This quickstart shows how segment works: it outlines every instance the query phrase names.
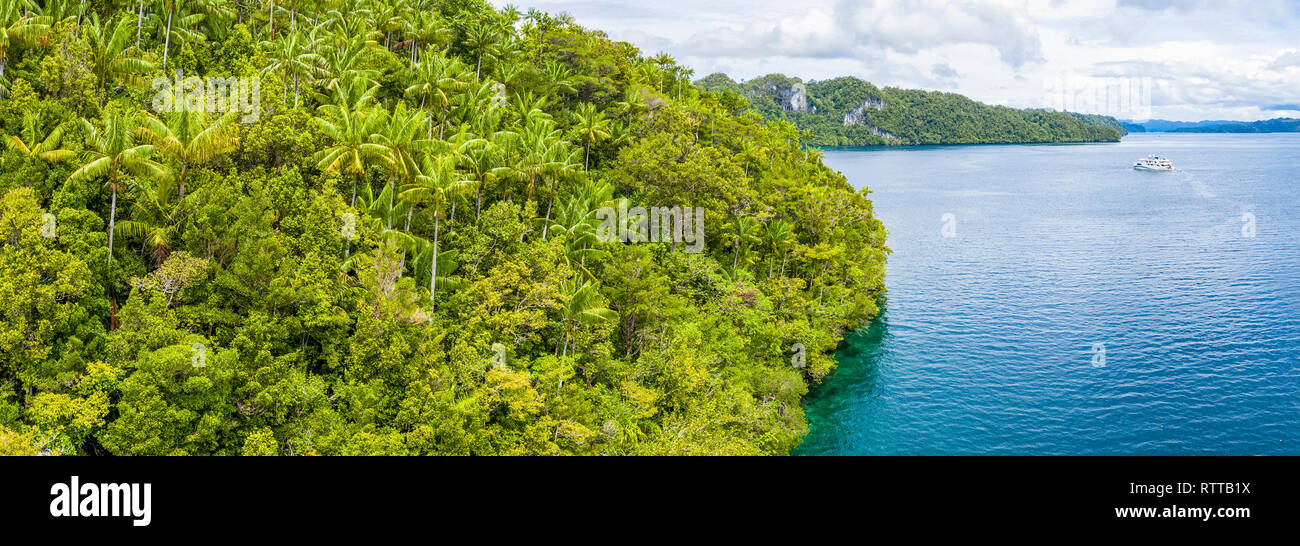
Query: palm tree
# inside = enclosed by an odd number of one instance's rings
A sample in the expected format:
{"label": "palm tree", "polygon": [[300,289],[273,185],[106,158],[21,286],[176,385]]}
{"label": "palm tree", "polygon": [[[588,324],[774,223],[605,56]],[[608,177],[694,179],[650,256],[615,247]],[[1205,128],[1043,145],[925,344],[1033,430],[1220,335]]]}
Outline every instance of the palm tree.
{"label": "palm tree", "polygon": [[159,0],[160,5],[166,12],[166,25],[163,60],[163,70],[167,68],[168,55],[169,51],[172,28],[173,17],[182,0]]}
{"label": "palm tree", "polygon": [[565,335],[563,339],[563,350],[562,355],[567,356],[568,344],[576,328],[581,325],[595,325],[619,319],[618,314],[610,309],[604,307],[597,285],[586,281],[579,282],[577,277],[565,282],[562,288],[563,312],[562,322],[565,328]]}
{"label": "palm tree", "polygon": [[576,93],[577,89],[573,86],[578,82],[571,70],[562,62],[550,61],[545,66],[545,72],[550,82],[551,92],[559,95]]}
{"label": "palm tree", "polygon": [[657,84],[659,93],[663,93],[664,81],[669,67],[675,64],[674,58],[665,52],[660,52],[649,60],[658,70]]}
{"label": "palm tree", "polygon": [[769,270],[768,277],[772,276],[775,255],[781,254],[783,259],[781,273],[784,277],[786,249],[794,240],[791,223],[778,219],[773,219],[765,224],[762,234],[763,239],[770,249],[773,255],[769,257]]}
{"label": "palm tree", "polygon": [[134,184],[130,190],[133,197],[131,220],[124,220],[116,224],[115,233],[127,237],[140,237],[147,253],[155,267],[160,266],[167,258],[171,251],[173,241],[185,211],[184,198],[178,197],[175,191],[176,187],[171,181],[160,180],[158,184]]}
{"label": "palm tree", "polygon": [[438,118],[439,138],[442,138],[448,112],[452,103],[450,94],[465,88],[464,78],[467,74],[467,68],[459,59],[450,58],[440,53],[419,62],[415,71],[415,83],[406,89],[406,94],[420,97],[422,103],[428,111],[428,138],[433,139],[433,109],[436,105],[441,112]]}
{"label": "palm tree", "polygon": [[41,16],[30,16],[31,12],[38,11],[36,4],[31,0],[0,0],[0,98],[4,97],[2,92],[7,85],[5,74],[9,52],[12,47],[27,47],[48,42],[48,34],[50,27],[50,18]]}
{"label": "palm tree", "polygon": [[435,227],[432,242],[432,250],[430,288],[431,310],[435,308],[439,237],[441,220],[445,217],[444,210],[447,204],[471,185],[456,169],[456,158],[452,155],[433,156],[426,155],[423,164],[422,173],[416,177],[415,182],[406,187],[400,195],[402,199],[413,202],[425,202],[435,221]]}
{"label": "palm tree", "polygon": [[314,51],[320,40],[311,38],[300,32],[291,32],[272,43],[267,56],[272,62],[261,70],[262,75],[279,70],[285,90],[285,101],[287,105],[288,78],[292,77],[295,96],[293,107],[297,108],[299,104],[300,87],[304,79],[309,83],[322,72],[322,59]]}
{"label": "palm tree", "polygon": [[696,73],[693,69],[682,68],[677,72],[678,82],[677,97],[679,101],[681,100],[683,84],[690,82],[690,77]]}
{"label": "palm tree", "polygon": [[490,183],[498,179],[498,169],[502,160],[500,147],[490,139],[483,139],[481,143],[467,150],[466,157],[471,171],[473,184],[475,189],[476,211],[476,219],[481,215],[482,194],[484,188]]}
{"label": "palm tree", "polygon": [[595,211],[591,206],[591,199],[580,195],[569,197],[567,202],[557,209],[555,219],[549,222],[552,232],[565,238],[565,258],[571,268],[581,272],[590,280],[595,281],[596,277],[585,265],[586,258],[590,256],[607,255],[608,253],[597,246],[596,227],[599,223]]}
{"label": "palm tree", "polygon": [[404,35],[411,40],[410,65],[414,66],[421,60],[420,49],[422,44],[426,45],[444,47],[450,43],[454,36],[453,30],[447,26],[445,20],[430,9],[421,9],[417,8],[407,20]]}
{"label": "palm tree", "polygon": [[384,48],[390,48],[392,33],[401,30],[406,26],[405,19],[405,12],[407,8],[405,0],[378,1],[376,7],[371,11],[370,24],[384,34]]}
{"label": "palm tree", "polygon": [[102,25],[96,12],[91,17],[91,24],[85,29],[92,56],[92,69],[97,78],[101,107],[107,91],[107,83],[110,79],[123,78],[132,83],[139,83],[142,74],[148,73],[154,69],[154,65],[137,57],[130,56],[125,51],[130,47],[129,20],[125,18],[118,19],[115,23],[111,21],[106,25]]}
{"label": "palm tree", "polygon": [[[577,164],[577,150],[572,148],[569,142],[556,139],[552,139],[543,151],[543,182],[549,197],[543,230],[543,241],[547,238],[550,217],[555,198],[558,192],[556,187],[560,181],[567,179],[576,172]],[[550,183],[546,184],[549,179]]]}
{"label": "palm tree", "polygon": [[[375,141],[386,148],[388,153],[389,176],[395,184],[410,185],[420,173],[420,166],[417,159],[433,145],[432,141],[418,138],[417,134],[424,123],[426,114],[417,110],[408,109],[405,102],[399,102],[392,114],[387,116],[386,122],[375,137]],[[387,227],[392,228],[391,214],[394,207],[393,199],[396,192],[389,192]],[[408,210],[407,229],[409,229],[410,218]]]}
{"label": "palm tree", "polygon": [[146,114],[139,134],[153,144],[157,155],[173,164],[177,169],[173,171],[178,187],[178,200],[186,197],[186,184],[190,168],[229,154],[238,148],[239,140],[233,129],[232,123],[241,114],[236,110],[221,116],[210,115],[201,111],[190,111],[183,108],[175,112],[166,114],[162,119]]}
{"label": "palm tree", "polygon": [[756,221],[753,217],[747,216],[733,215],[731,222],[723,227],[723,232],[731,239],[734,250],[733,259],[733,271],[737,268],[739,257],[742,252],[742,249],[747,250],[749,245],[757,240],[757,228]]}
{"label": "palm tree", "polygon": [[41,117],[35,110],[25,110],[23,116],[22,136],[12,135],[5,140],[6,147],[17,151],[30,158],[43,160],[52,163],[63,162],[76,156],[75,152],[60,148],[64,134],[64,128],[61,124],[47,133],[42,133],[41,122]]}
{"label": "palm tree", "polygon": [[361,77],[373,82],[379,75],[379,71],[364,67],[369,56],[371,47],[376,44],[366,36],[362,35],[351,35],[346,39],[338,39],[330,40],[339,44],[339,48],[329,47],[322,47],[322,65],[325,72],[329,77],[325,84],[325,89],[332,89],[352,77]]}
{"label": "palm tree", "polygon": [[580,139],[584,144],[584,170],[589,170],[590,164],[590,149],[595,144],[612,136],[609,130],[610,121],[606,118],[604,113],[598,110],[592,103],[580,103],[573,114],[575,121],[575,129]]}
{"label": "palm tree", "polygon": [[502,39],[499,29],[491,24],[480,21],[474,21],[465,29],[465,45],[474,53],[476,60],[476,68],[475,75],[476,81],[481,81],[482,65],[485,56],[492,57],[500,54],[499,45]]}
{"label": "palm tree", "polygon": [[313,118],[324,134],[334,141],[333,145],[315,154],[313,158],[317,163],[317,168],[327,173],[338,173],[352,176],[352,196],[349,204],[355,206],[358,180],[364,174],[367,163],[376,159],[384,162],[389,150],[384,146],[374,142],[374,135],[385,119],[364,105],[354,108],[348,108],[335,105],[323,105],[318,110],[327,116]]}
{"label": "palm tree", "polygon": [[108,264],[112,265],[113,237],[116,225],[116,207],[118,194],[127,188],[127,175],[143,178],[160,179],[166,177],[163,167],[150,159],[154,146],[137,144],[136,135],[140,128],[139,118],[134,110],[112,109],[104,114],[104,130],[99,130],[87,120],[82,119],[82,128],[87,137],[87,148],[82,166],[69,176],[69,182],[102,178],[106,179],[105,186],[111,190],[110,215],[108,232],[109,242]]}

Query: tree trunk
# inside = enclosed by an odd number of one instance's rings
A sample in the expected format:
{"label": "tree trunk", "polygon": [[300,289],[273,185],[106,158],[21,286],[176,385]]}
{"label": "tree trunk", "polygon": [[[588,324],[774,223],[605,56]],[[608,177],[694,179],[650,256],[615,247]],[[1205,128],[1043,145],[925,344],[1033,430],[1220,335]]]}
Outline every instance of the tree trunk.
{"label": "tree trunk", "polygon": [[388,205],[388,212],[386,216],[386,227],[391,230],[392,228],[392,214],[394,206],[394,195],[396,192],[396,186],[394,183],[394,188],[392,192],[390,192],[390,197]]}
{"label": "tree trunk", "polygon": [[353,177],[352,194],[350,206],[355,207],[355,201],[357,193],[358,175],[355,173]]}
{"label": "tree trunk", "polygon": [[112,195],[110,209],[110,221],[108,237],[109,249],[108,260],[108,264],[111,268],[112,255],[114,238],[115,220],[115,214],[117,195],[116,185],[115,184],[112,190]]}
{"label": "tree trunk", "polygon": [[163,68],[166,69],[167,65],[170,37],[170,32],[174,7],[173,9],[169,9],[164,51]]}
{"label": "tree trunk", "polygon": [[436,280],[437,268],[438,248],[439,226],[439,220],[435,210],[435,226],[434,243],[431,264],[431,278],[430,282],[431,302],[431,309],[430,320],[433,321],[433,313],[436,308],[436,302],[435,298],[436,292]]}
{"label": "tree trunk", "polygon": [[144,0],[140,0],[138,13],[137,24],[137,32],[136,47],[138,48],[140,45],[142,29],[142,23],[144,7]]}
{"label": "tree trunk", "polygon": [[552,193],[548,206],[545,219],[543,233],[543,240],[546,240],[549,227],[549,222],[551,215],[552,207],[555,197]]}

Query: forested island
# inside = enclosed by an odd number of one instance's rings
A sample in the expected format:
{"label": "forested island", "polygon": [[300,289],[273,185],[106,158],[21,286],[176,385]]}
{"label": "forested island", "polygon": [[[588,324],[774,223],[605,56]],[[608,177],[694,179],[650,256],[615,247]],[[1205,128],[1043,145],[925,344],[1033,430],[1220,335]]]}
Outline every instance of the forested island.
{"label": "forested island", "polygon": [[[689,82],[691,72],[663,53],[652,57],[561,15],[493,9],[480,0],[329,0],[314,2],[0,0],[0,363],[0,454],[92,455],[787,454],[808,430],[800,398],[832,369],[841,335],[876,315],[885,272],[885,232],[866,195],[826,166],[791,121],[764,120],[733,94],[709,92]],[[671,233],[666,222],[693,211],[703,240]]]}
{"label": "forested island", "polygon": [[1160,120],[1151,120],[1139,122],[1133,121],[1127,121],[1122,124],[1131,132],[1161,132],[1184,133],[1269,133],[1300,132],[1300,119],[1290,118],[1277,118],[1252,122],[1223,120],[1217,121],[1183,122]]}
{"label": "forested island", "polygon": [[818,146],[850,146],[1083,142],[1111,142],[1120,140],[1127,132],[1121,123],[1111,117],[1040,110],[1027,110],[982,104],[959,94],[877,87],[868,82],[852,77],[810,82],[775,74],[739,83],[723,74],[712,74],[696,83],[708,91],[738,95],[767,119],[788,121],[811,134],[804,142]]}

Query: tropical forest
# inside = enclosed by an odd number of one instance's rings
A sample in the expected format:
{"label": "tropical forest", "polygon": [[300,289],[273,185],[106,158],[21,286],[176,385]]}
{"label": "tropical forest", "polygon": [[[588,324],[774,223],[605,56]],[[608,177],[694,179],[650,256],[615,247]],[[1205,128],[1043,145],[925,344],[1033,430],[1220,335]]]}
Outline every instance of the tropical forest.
{"label": "tropical forest", "polygon": [[[645,52],[563,15],[490,6],[481,0],[0,0],[0,455],[787,455],[810,427],[800,402],[835,366],[834,352],[844,336],[876,316],[885,294],[886,235],[868,196],[823,164],[815,131],[751,106],[752,95],[694,83],[692,71],[667,54]],[[935,140],[924,127],[880,120],[880,130],[919,141]],[[1096,127],[1072,118],[1063,128],[1093,139]],[[686,215],[647,214],[647,210],[695,211],[695,241]],[[887,102],[931,100],[886,92]],[[1020,131],[1014,116],[995,131]]]}

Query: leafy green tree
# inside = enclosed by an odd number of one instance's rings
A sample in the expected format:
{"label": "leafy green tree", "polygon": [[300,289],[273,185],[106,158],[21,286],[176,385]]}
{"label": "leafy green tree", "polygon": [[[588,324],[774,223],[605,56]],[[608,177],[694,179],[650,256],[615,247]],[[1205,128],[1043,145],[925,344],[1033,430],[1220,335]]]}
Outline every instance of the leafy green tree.
{"label": "leafy green tree", "polygon": [[3,98],[3,92],[8,86],[8,80],[6,76],[6,68],[10,58],[10,51],[20,47],[30,47],[47,41],[50,21],[47,17],[30,15],[38,10],[33,0],[0,0],[0,98]]}

